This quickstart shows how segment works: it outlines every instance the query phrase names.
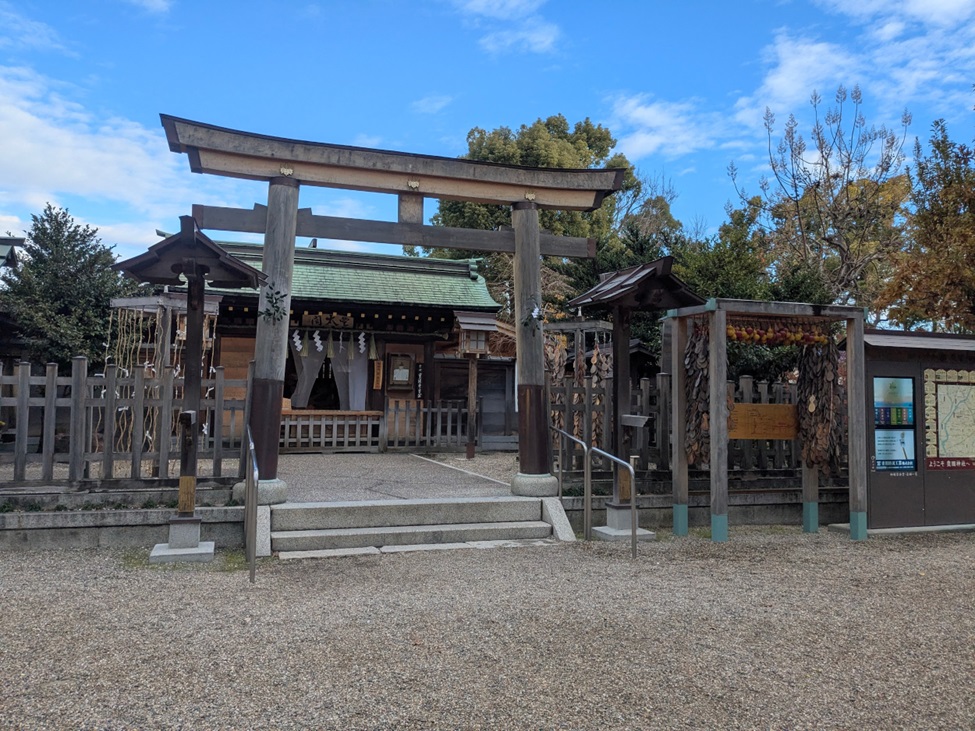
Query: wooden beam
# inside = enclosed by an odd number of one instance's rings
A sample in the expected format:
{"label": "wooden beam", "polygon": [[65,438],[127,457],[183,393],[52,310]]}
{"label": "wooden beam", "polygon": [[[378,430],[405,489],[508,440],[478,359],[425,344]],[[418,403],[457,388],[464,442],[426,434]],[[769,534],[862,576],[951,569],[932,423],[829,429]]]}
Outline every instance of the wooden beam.
{"label": "wooden beam", "polygon": [[264,180],[282,175],[293,177],[300,183],[392,193],[408,193],[500,204],[531,202],[542,208],[594,210],[600,206],[604,197],[620,189],[624,174],[623,169],[545,169],[319,143],[253,134],[164,115],[160,115],[171,151],[188,154],[192,171]]}
{"label": "wooden beam", "polygon": [[731,320],[736,315],[753,315],[765,317],[798,317],[828,320],[843,320],[858,316],[862,318],[863,308],[835,305],[817,305],[798,303],[743,300],[717,298],[709,300],[706,304],[669,311],[666,316],[695,316],[718,310],[725,312]]}
{"label": "wooden beam", "polygon": [[[344,240],[464,250],[502,252],[513,253],[515,249],[515,233],[513,229],[496,231],[430,226],[419,223],[400,223],[314,215],[309,208],[298,210],[296,236],[300,237]],[[265,233],[267,208],[257,203],[252,210],[210,206],[195,204],[192,208],[192,214],[201,229],[256,233]],[[538,236],[541,255],[563,258],[594,258],[596,239],[558,236],[542,233]]]}

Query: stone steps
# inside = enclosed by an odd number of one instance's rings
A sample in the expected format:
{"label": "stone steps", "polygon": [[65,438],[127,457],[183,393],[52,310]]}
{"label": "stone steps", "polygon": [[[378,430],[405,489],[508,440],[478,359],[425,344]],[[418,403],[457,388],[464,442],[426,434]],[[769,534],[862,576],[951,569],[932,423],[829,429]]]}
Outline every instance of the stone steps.
{"label": "stone steps", "polygon": [[[389,500],[324,503],[285,503],[270,507],[270,549],[284,558],[300,558],[369,553],[456,547],[472,548],[552,541],[553,535],[561,540],[572,540],[565,535],[567,523],[559,505],[544,507],[543,499],[510,496],[454,499]],[[553,532],[553,510],[560,514],[558,528]]]}

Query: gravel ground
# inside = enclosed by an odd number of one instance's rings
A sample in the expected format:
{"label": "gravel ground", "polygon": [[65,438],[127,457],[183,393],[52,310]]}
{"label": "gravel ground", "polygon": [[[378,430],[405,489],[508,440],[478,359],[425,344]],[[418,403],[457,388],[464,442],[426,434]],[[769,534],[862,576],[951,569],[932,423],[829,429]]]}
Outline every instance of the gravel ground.
{"label": "gravel ground", "polygon": [[547,548],[450,551],[296,562],[262,561],[253,587],[238,554],[220,554],[214,564],[147,567],[145,552],[84,551],[7,553],[0,562],[0,729],[816,729],[975,728],[975,534],[891,536],[854,544],[840,534],[805,535],[792,528],[732,528],[732,542],[713,545],[700,531],[688,538],[641,545],[638,559],[629,559],[629,544],[564,544]]}

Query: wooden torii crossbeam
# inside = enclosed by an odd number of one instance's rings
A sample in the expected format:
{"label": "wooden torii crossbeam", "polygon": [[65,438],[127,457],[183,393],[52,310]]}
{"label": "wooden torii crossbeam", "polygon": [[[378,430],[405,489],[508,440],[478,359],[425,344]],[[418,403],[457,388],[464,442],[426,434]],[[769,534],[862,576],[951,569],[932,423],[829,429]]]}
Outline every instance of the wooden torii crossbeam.
{"label": "wooden torii crossbeam", "polygon": [[[538,209],[593,211],[623,184],[624,169],[581,170],[543,169],[311,142],[253,134],[163,115],[161,119],[171,151],[187,154],[193,172],[269,181],[268,205],[251,210],[193,207],[200,227],[265,233],[263,270],[269,284],[262,289],[258,318],[251,425],[258,457],[261,482],[267,484],[267,503],[286,500],[286,486],[276,486],[280,416],[287,351],[288,318],[274,314],[290,310],[294,247],[296,235],[424,246],[514,252],[515,321],[526,324],[517,329],[517,357],[520,473],[513,479],[512,492],[528,495],[556,495],[558,481],[552,477],[544,387],[543,340],[536,331],[538,324],[530,315],[541,302],[541,255],[592,257],[596,243],[588,239],[555,237],[539,231]],[[317,216],[298,208],[298,192],[302,184],[398,195],[398,223]],[[475,231],[424,226],[423,199],[427,197],[512,206],[511,231]],[[269,308],[268,294],[277,302]]]}

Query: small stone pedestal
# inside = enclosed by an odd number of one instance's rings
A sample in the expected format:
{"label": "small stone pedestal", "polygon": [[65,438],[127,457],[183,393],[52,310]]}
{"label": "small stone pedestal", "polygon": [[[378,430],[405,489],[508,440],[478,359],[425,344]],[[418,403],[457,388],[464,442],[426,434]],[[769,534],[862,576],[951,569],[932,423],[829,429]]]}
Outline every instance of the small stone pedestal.
{"label": "small stone pedestal", "polygon": [[511,484],[511,491],[513,495],[531,497],[553,497],[558,495],[558,478],[550,474],[527,474],[518,472],[513,478]]}
{"label": "small stone pedestal", "polygon": [[[606,503],[606,510],[607,526],[593,527],[593,533],[598,540],[617,542],[631,541],[632,537],[632,525],[631,508],[630,504]],[[651,541],[656,540],[656,533],[637,527],[637,541]]]}
{"label": "small stone pedestal", "polygon": [[213,561],[215,545],[212,541],[200,542],[201,519],[193,515],[177,515],[170,520],[169,542],[164,544],[156,544],[152,550],[149,559],[149,563],[202,562]]}
{"label": "small stone pedestal", "polygon": [[[273,505],[287,502],[288,496],[287,491],[288,487],[286,482],[276,478],[259,480],[257,484],[257,505]],[[232,497],[238,504],[244,504],[245,498],[246,482],[242,481],[234,485],[232,491]]]}

